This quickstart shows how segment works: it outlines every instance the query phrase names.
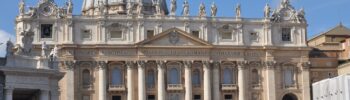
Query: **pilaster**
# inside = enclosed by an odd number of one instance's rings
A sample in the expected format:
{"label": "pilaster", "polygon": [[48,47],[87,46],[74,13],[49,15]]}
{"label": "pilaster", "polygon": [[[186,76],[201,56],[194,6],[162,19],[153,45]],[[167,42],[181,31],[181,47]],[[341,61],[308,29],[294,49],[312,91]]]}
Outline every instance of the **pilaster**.
{"label": "pilaster", "polygon": [[145,78],[145,73],[144,69],[145,65],[145,61],[137,61],[138,67],[138,100],[146,100],[146,94],[145,83],[146,85]]}
{"label": "pilaster", "polygon": [[106,72],[107,62],[105,61],[99,61],[98,64],[98,69],[99,67],[98,74],[99,79],[98,77],[99,82],[98,80],[99,84],[98,82],[99,87],[97,88],[99,89],[98,92],[99,92],[98,95],[99,100],[107,100],[107,92],[106,87],[107,89],[106,79],[107,81],[106,76]]}
{"label": "pilaster", "polygon": [[213,81],[213,89],[212,87],[213,95],[213,100],[221,100],[220,97],[221,97],[220,94],[220,71],[219,73],[220,66],[220,62],[214,62],[213,65],[213,79],[212,77]]}
{"label": "pilaster", "polygon": [[267,61],[265,62],[266,72],[266,78],[265,78],[266,84],[267,88],[266,86],[267,94],[267,100],[276,100],[276,90],[275,69],[276,61]]}
{"label": "pilaster", "polygon": [[298,65],[301,67],[302,67],[302,91],[303,95],[301,96],[303,96],[303,100],[309,100],[311,99],[310,94],[311,96],[310,91],[310,78],[309,80],[310,76],[309,71],[310,66],[310,62],[303,62]]}
{"label": "pilaster", "polygon": [[133,70],[134,62],[130,61],[128,61],[126,62],[127,72],[127,100],[134,100],[134,90],[133,92],[134,88],[133,90],[134,86],[132,81],[133,79]]}
{"label": "pilaster", "polygon": [[66,91],[65,93],[67,94],[64,94],[66,98],[66,100],[74,100],[75,94],[75,89],[74,91],[75,86],[74,81],[75,81],[74,76],[74,68],[76,64],[76,61],[65,61],[63,62],[65,66],[64,68],[66,71],[66,77],[65,75],[66,83],[65,85]]}
{"label": "pilaster", "polygon": [[247,100],[246,95],[246,91],[247,87],[246,89],[247,84],[245,80],[246,80],[245,77],[246,69],[247,61],[237,61],[238,73],[238,86],[239,90],[238,88],[239,93],[238,93],[239,95],[239,99],[237,100]]}

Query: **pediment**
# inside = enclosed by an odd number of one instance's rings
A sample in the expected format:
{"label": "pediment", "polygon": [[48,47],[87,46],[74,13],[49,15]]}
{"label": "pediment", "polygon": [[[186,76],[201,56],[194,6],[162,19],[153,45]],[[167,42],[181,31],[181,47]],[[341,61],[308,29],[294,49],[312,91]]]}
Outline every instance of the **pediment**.
{"label": "pediment", "polygon": [[205,41],[193,36],[186,32],[176,28],[172,28],[172,29],[167,30],[161,33],[156,35],[153,37],[149,39],[144,40],[138,43],[137,44],[137,45],[142,46],[211,46],[211,44]]}

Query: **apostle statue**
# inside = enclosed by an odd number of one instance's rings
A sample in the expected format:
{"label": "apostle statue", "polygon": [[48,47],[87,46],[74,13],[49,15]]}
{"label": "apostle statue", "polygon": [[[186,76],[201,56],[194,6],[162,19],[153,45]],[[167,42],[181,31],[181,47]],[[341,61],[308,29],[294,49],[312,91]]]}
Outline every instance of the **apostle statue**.
{"label": "apostle statue", "polygon": [[199,16],[201,17],[206,16],[205,6],[204,3],[201,3],[199,9]]}
{"label": "apostle statue", "polygon": [[44,42],[43,41],[42,46],[41,50],[42,49],[41,55],[42,57],[46,57],[47,52],[46,54],[47,47],[46,42]]}
{"label": "apostle statue", "polygon": [[50,59],[50,61],[55,61],[58,56],[58,48],[56,44],[53,49],[51,51],[49,55]]}
{"label": "apostle statue", "polygon": [[35,17],[36,13],[37,13],[37,9],[34,7],[29,7],[29,12],[28,13],[30,17]]}
{"label": "apostle statue", "polygon": [[272,8],[268,5],[270,4],[266,4],[264,10],[264,16],[265,18],[269,18],[270,17],[271,9]]}
{"label": "apostle statue", "polygon": [[159,1],[161,0],[152,0],[153,2],[154,7],[155,5],[155,11],[157,15],[161,15],[161,9],[160,2]]}
{"label": "apostle statue", "polygon": [[239,4],[238,3],[235,10],[236,12],[236,16],[237,18],[241,17],[241,5]]}
{"label": "apostle statue", "polygon": [[213,2],[211,6],[211,16],[214,17],[217,15],[217,7],[215,3]]}
{"label": "apostle statue", "polygon": [[99,4],[98,9],[101,15],[105,15],[106,14],[106,10],[105,12],[106,8],[105,5],[103,1],[98,1],[98,6]]}
{"label": "apostle statue", "polygon": [[24,15],[25,13],[25,5],[24,0],[21,0],[19,4],[19,11],[20,15]]}
{"label": "apostle statue", "polygon": [[187,0],[185,0],[183,6],[183,11],[182,12],[183,16],[189,16],[189,5]]}
{"label": "apostle statue", "polygon": [[143,7],[142,3],[139,3],[137,7],[137,13],[138,15],[142,15],[143,13]]}
{"label": "apostle statue", "polygon": [[73,11],[73,4],[71,0],[68,0],[67,4],[66,2],[67,10],[67,14],[71,15]]}
{"label": "apostle statue", "polygon": [[171,13],[169,14],[174,15],[175,15],[177,7],[176,5],[176,3],[177,5],[176,0],[171,0],[171,6],[170,4],[171,9]]}
{"label": "apostle statue", "polygon": [[289,0],[283,0],[281,4],[281,8],[285,8],[289,6],[290,2]]}
{"label": "apostle statue", "polygon": [[305,18],[305,12],[303,8],[301,9],[297,12],[297,21],[301,23],[304,23],[306,21]]}
{"label": "apostle statue", "polygon": [[14,46],[10,39],[9,39],[6,44],[7,45],[6,52],[6,56],[9,56],[13,55],[13,50],[11,50],[15,47]]}

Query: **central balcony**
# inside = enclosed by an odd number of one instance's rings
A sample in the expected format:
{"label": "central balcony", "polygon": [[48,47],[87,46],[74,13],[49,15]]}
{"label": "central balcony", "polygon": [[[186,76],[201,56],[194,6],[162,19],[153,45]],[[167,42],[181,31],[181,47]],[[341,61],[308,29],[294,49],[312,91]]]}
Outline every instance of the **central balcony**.
{"label": "central balcony", "polygon": [[239,89],[238,88],[236,84],[222,84],[221,86],[221,90],[224,91],[231,91]]}
{"label": "central balcony", "polygon": [[108,91],[125,91],[126,90],[124,85],[109,85]]}
{"label": "central balcony", "polygon": [[183,85],[181,84],[168,84],[167,87],[168,90],[173,91],[179,91],[183,90]]}

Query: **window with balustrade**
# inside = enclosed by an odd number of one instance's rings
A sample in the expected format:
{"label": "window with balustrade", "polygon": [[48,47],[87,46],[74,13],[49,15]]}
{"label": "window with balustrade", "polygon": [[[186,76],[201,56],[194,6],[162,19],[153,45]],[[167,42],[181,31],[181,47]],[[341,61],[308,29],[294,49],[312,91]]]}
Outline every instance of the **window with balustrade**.
{"label": "window with balustrade", "polygon": [[147,72],[147,77],[146,75],[147,81],[147,87],[150,88],[154,88],[155,86],[155,80],[156,82],[155,77],[155,73],[154,69],[149,69]]}
{"label": "window with balustrade", "polygon": [[237,85],[236,87],[237,81],[237,68],[234,63],[230,62],[225,62],[221,64],[221,89],[225,91],[227,90],[229,91],[237,89]]}
{"label": "window with balustrade", "polygon": [[252,69],[251,72],[251,80],[253,87],[259,87],[261,79],[260,73],[259,73],[258,69]]}
{"label": "window with balustrade", "polygon": [[82,72],[82,77],[83,87],[85,88],[89,88],[91,85],[91,79],[90,70],[86,69],[85,68]]}
{"label": "window with balustrade", "polygon": [[182,64],[178,62],[171,62],[167,64],[167,79],[168,89],[171,90],[180,90],[182,89],[181,76],[182,75],[181,72],[181,66]]}
{"label": "window with balustrade", "polygon": [[125,83],[124,79],[125,73],[124,74],[125,70],[125,65],[123,63],[117,62],[115,63],[111,63],[108,68],[109,68],[109,90],[117,91],[118,90],[123,91],[125,89],[124,84]]}

